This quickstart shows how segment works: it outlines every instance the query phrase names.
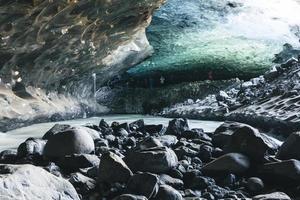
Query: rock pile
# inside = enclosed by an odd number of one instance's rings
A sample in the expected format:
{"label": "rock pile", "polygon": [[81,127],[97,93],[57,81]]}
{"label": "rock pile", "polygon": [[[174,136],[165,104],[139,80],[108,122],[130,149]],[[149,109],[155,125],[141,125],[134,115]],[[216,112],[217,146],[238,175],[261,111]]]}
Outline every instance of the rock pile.
{"label": "rock pile", "polygon": [[74,127],[63,125],[56,125],[44,135],[43,139],[30,138],[20,145],[17,151],[7,150],[0,153],[0,199],[70,199],[125,200],[210,200],[227,199],[286,200],[299,198],[300,166],[298,147],[300,146],[299,133],[294,133],[282,144],[277,140],[262,133],[258,130],[248,125],[235,122],[225,122],[213,133],[207,133],[200,129],[190,129],[187,119],[174,119],[169,122],[169,126],[145,124],[143,120],[121,124],[115,122],[110,125],[103,120],[97,125],[90,125]]}
{"label": "rock pile", "polygon": [[267,131],[269,130],[289,134],[295,131],[300,131],[300,121],[298,115],[300,108],[299,103],[300,97],[300,61],[294,58],[292,58],[281,64],[277,64],[271,67],[265,74],[247,81],[242,81],[238,80],[226,89],[217,93],[195,101],[187,101],[183,103],[179,103],[163,110],[158,114],[167,117],[182,117],[211,120],[224,120],[237,121],[254,125],[263,128]]}

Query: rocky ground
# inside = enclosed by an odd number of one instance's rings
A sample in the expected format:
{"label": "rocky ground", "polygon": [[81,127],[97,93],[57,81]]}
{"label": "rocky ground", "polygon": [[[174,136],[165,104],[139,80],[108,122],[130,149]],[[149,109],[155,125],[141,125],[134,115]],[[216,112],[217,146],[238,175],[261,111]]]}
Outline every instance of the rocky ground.
{"label": "rocky ground", "polygon": [[189,129],[188,120],[180,118],[169,121],[168,127],[161,125],[145,124],[143,120],[121,124],[114,122],[110,125],[101,119],[99,125],[89,124],[84,126],[56,125],[52,128],[41,138],[29,138],[25,141],[15,150],[6,150],[0,153],[0,199],[73,199],[124,200],[182,200],[246,199],[265,200],[281,200],[300,199],[299,183],[300,179],[300,156],[299,152],[300,138],[299,133],[292,133],[283,143],[271,137],[248,125],[235,122],[225,122],[213,133],[206,133],[201,128]]}
{"label": "rocky ground", "polygon": [[208,119],[229,120],[242,122],[258,126],[266,131],[271,131],[279,133],[288,134],[294,131],[298,131],[300,128],[298,112],[300,107],[299,105],[300,93],[300,65],[298,60],[294,58],[290,58],[287,62],[273,66],[272,68],[263,75],[252,79],[248,81],[242,81],[238,80],[225,90],[220,91],[216,94],[210,95],[202,99],[195,100],[191,99],[183,103],[173,105],[172,107],[166,108],[159,114],[161,115],[171,117],[184,117],[198,119]]}

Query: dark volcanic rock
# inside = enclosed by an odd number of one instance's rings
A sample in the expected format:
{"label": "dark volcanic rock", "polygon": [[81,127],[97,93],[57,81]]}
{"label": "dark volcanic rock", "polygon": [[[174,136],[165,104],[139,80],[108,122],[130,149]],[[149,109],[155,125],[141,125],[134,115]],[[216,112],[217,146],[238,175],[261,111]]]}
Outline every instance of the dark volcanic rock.
{"label": "dark volcanic rock", "polygon": [[101,182],[114,183],[118,182],[122,183],[126,183],[131,176],[133,175],[131,171],[122,159],[117,155],[111,152],[109,152],[102,155],[99,168],[99,179]]}
{"label": "dark volcanic rock", "polygon": [[250,161],[248,157],[242,154],[236,153],[230,153],[220,157],[213,161],[205,165],[202,169],[206,174],[222,174],[226,173],[241,174],[247,171],[250,167]]}
{"label": "dark volcanic rock", "polygon": [[298,133],[292,133],[281,146],[276,156],[277,158],[285,160],[290,159],[295,159],[300,160],[300,132],[296,132]]}
{"label": "dark volcanic rock", "polygon": [[75,188],[80,194],[88,194],[95,190],[96,186],[96,182],[95,180],[85,176],[80,173],[74,173],[70,175],[69,181]]}
{"label": "dark volcanic rock", "polygon": [[172,135],[165,135],[161,136],[157,137],[157,138],[163,145],[164,146],[171,147],[175,145],[178,141],[177,137]]}
{"label": "dark volcanic rock", "polygon": [[150,173],[140,173],[132,176],[129,180],[127,186],[127,190],[132,194],[141,195],[146,197],[149,199],[157,194],[159,187],[159,180],[158,176]]}
{"label": "dark volcanic rock", "polygon": [[176,190],[170,186],[166,185],[161,185],[159,188],[159,190],[155,198],[155,200],[183,200],[183,198],[181,194]]}
{"label": "dark volcanic rock", "polygon": [[264,165],[262,168],[262,174],[267,178],[270,180],[275,181],[282,184],[288,184],[292,183],[297,182],[299,183],[300,179],[300,161],[291,159],[293,160],[288,160],[280,162],[269,163]]}
{"label": "dark volcanic rock", "polygon": [[242,153],[248,156],[252,159],[256,161],[261,161],[269,154],[275,154],[276,151],[279,147],[279,145],[275,140],[264,134],[262,134],[256,129],[250,126],[246,125],[242,127],[237,129],[231,136],[230,141],[227,147],[227,151],[232,152],[237,152]]}
{"label": "dark volcanic rock", "polygon": [[186,188],[192,189],[201,190],[205,189],[210,186],[215,185],[215,180],[212,178],[203,176],[201,172],[197,170],[193,170],[195,171],[186,172],[184,175],[183,179],[185,187]]}
{"label": "dark volcanic rock", "polygon": [[68,130],[76,130],[82,132],[84,132],[88,134],[95,140],[100,138],[99,132],[91,128],[82,126],[73,126],[61,124],[57,124],[44,134],[43,139],[49,140],[50,138],[58,133],[62,132],[66,132]]}
{"label": "dark volcanic rock", "polygon": [[71,155],[68,155],[63,157],[59,159],[58,164],[61,168],[67,171],[77,171],[81,168],[85,168],[99,166],[100,160],[96,155],[82,154],[75,154]]}
{"label": "dark volcanic rock", "polygon": [[50,137],[44,149],[44,155],[50,157],[62,157],[66,155],[79,154],[87,154],[92,153],[95,149],[94,142],[92,138],[87,132],[83,130],[74,129],[70,129],[63,132],[60,132]]}
{"label": "dark volcanic rock", "polygon": [[162,173],[166,172],[177,165],[178,161],[177,157],[173,150],[170,149],[166,147],[158,147],[154,148],[151,148],[143,150],[135,151],[133,150],[128,152],[126,156],[126,162],[131,169],[135,171],[139,171],[157,173]]}
{"label": "dark volcanic rock", "polygon": [[136,145],[135,150],[143,150],[151,148],[159,147],[163,147],[163,146],[159,140],[153,137],[149,137],[145,139],[140,142]]}
{"label": "dark volcanic rock", "polygon": [[142,129],[145,125],[144,120],[142,119],[135,121],[129,124],[130,129],[133,130]]}
{"label": "dark volcanic rock", "polygon": [[247,189],[252,193],[256,194],[263,190],[264,189],[264,185],[263,181],[259,178],[255,177],[252,177],[248,179],[247,182]]}
{"label": "dark volcanic rock", "polygon": [[114,200],[148,200],[146,197],[138,195],[126,194],[122,194],[124,195],[121,195],[113,199]]}
{"label": "dark volcanic rock", "polygon": [[178,118],[180,119],[174,119],[170,121],[169,122],[168,128],[167,129],[166,134],[178,136],[181,136],[183,132],[189,130],[188,120],[186,119]]}
{"label": "dark volcanic rock", "polygon": [[162,174],[162,176],[161,174],[159,178],[160,184],[161,185],[168,185],[174,188],[178,189],[182,189],[184,186],[184,184],[182,180],[177,178],[174,178],[166,174]]}
{"label": "dark volcanic rock", "polygon": [[57,177],[49,173],[45,170],[41,168],[30,165],[0,165],[0,195],[1,199],[56,199],[75,200],[79,200],[79,196],[73,186],[68,181],[63,179],[64,178]]}
{"label": "dark volcanic rock", "polygon": [[187,130],[182,133],[182,137],[186,138],[187,139],[200,139],[206,141],[210,141],[212,140],[206,133],[205,134],[203,129],[190,129],[192,130]]}
{"label": "dark volcanic rock", "polygon": [[45,140],[37,139],[33,138],[29,138],[24,142],[19,145],[17,152],[18,152],[18,156],[23,157],[30,155],[43,155],[44,148],[46,144],[47,141]]}
{"label": "dark volcanic rock", "polygon": [[42,139],[47,140],[54,135],[60,132],[62,132],[72,127],[70,126],[72,125],[64,124],[55,124],[51,129],[46,132],[42,138]]}
{"label": "dark volcanic rock", "polygon": [[286,194],[282,192],[276,192],[272,193],[259,195],[253,197],[253,200],[291,200],[291,198]]}
{"label": "dark volcanic rock", "polygon": [[5,150],[1,152],[0,155],[0,163],[11,164],[13,164],[18,159],[17,152],[16,150]]}
{"label": "dark volcanic rock", "polygon": [[166,127],[164,125],[160,124],[158,125],[145,125],[138,129],[136,130],[139,131],[146,133],[149,133],[151,135],[161,135],[165,134],[166,130]]}

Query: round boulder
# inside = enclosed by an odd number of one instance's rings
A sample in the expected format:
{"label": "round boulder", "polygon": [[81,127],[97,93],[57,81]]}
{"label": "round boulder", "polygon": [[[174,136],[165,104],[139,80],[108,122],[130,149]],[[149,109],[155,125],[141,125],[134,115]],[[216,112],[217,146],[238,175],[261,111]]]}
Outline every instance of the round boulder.
{"label": "round boulder", "polygon": [[81,129],[70,129],[63,132],[58,133],[49,138],[49,139],[46,144],[44,150],[44,155],[48,157],[62,157],[67,155],[78,154],[87,154],[92,153],[95,149],[94,142],[91,136],[85,131]]}

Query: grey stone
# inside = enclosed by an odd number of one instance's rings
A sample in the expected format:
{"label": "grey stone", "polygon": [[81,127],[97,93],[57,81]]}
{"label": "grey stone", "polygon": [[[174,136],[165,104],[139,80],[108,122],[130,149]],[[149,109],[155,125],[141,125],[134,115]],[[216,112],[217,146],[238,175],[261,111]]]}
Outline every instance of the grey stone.
{"label": "grey stone", "polygon": [[177,165],[178,161],[177,157],[173,150],[170,149],[166,147],[156,147],[138,151],[129,151],[125,158],[126,162],[131,169],[135,171],[139,171],[157,173],[162,173],[166,172]]}
{"label": "grey stone", "polygon": [[74,129],[70,129],[63,132],[60,132],[50,137],[45,146],[44,151],[44,155],[50,157],[62,157],[66,155],[79,154],[87,154],[92,153],[95,149],[94,142],[91,136],[85,131],[81,129],[82,130]]}
{"label": "grey stone", "polygon": [[140,173],[133,175],[129,180],[127,185],[127,189],[129,192],[130,193],[147,197],[149,199],[157,194],[159,187],[159,179],[157,175],[149,173]]}
{"label": "grey stone", "polygon": [[210,174],[227,173],[241,174],[247,171],[250,167],[250,161],[248,157],[242,154],[236,153],[231,153],[224,155],[207,164],[202,168],[203,172]]}
{"label": "grey stone", "polygon": [[286,194],[282,192],[276,192],[272,193],[259,195],[253,197],[253,200],[291,200],[291,198]]}
{"label": "grey stone", "polygon": [[122,183],[126,183],[133,174],[126,164],[122,159],[122,158],[115,154],[111,152],[109,152],[102,155],[99,168],[99,179],[101,182],[114,183],[118,182]]}
{"label": "grey stone", "polygon": [[36,167],[32,165],[0,165],[0,196],[2,200],[25,199],[37,200],[44,199],[54,199],[75,200],[79,200],[79,196],[74,188],[71,183],[64,179],[53,175],[49,173],[45,170],[39,167]]}

